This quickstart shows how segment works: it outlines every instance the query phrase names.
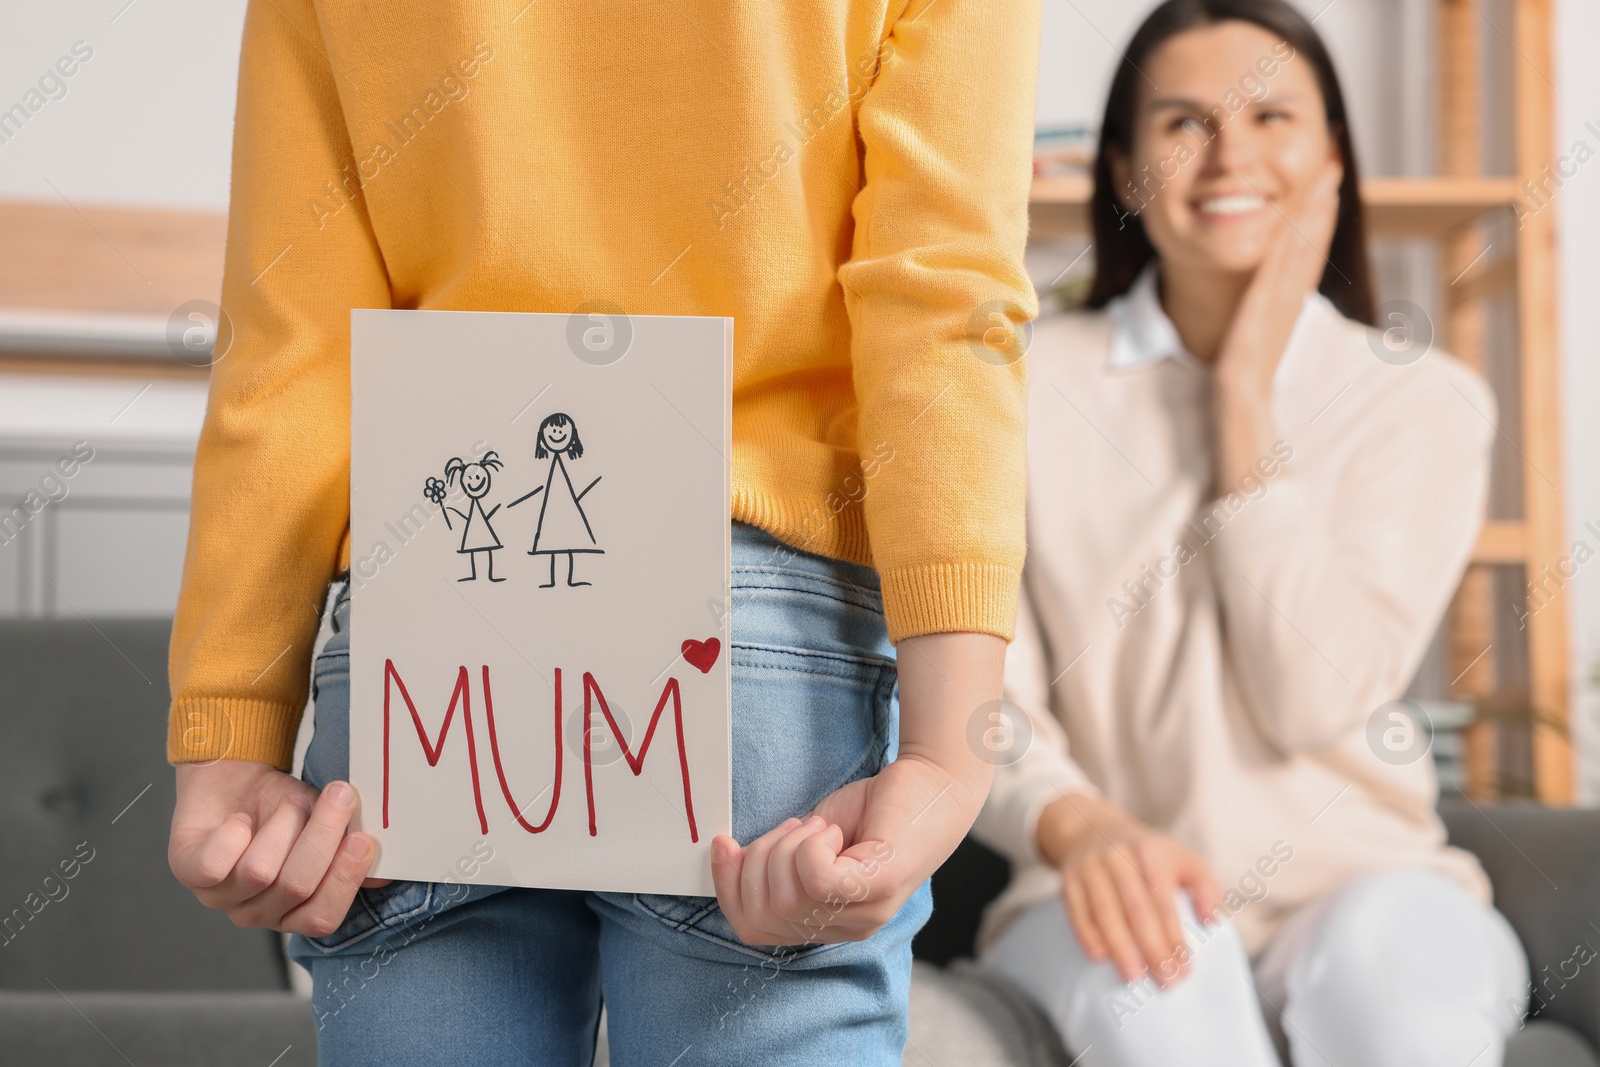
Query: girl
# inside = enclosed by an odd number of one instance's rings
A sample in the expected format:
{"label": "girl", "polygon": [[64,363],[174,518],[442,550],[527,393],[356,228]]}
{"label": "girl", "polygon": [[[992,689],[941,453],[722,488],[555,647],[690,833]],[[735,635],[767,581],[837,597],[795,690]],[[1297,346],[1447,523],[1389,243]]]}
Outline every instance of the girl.
{"label": "girl", "polygon": [[445,465],[445,479],[447,484],[459,477],[461,485],[470,502],[467,513],[448,506],[444,509],[447,526],[451,524],[447,513],[453,511],[465,520],[458,552],[469,555],[471,574],[457,581],[476,580],[476,554],[481,551],[486,553],[488,564],[488,581],[497,583],[506,579],[493,577],[493,552],[503,546],[488,521],[500,509],[500,504],[485,512],[482,506],[482,499],[490,487],[490,470],[498,470],[502,465],[495,452],[490,450],[476,463],[466,464],[458,457],[454,457]]}
{"label": "girl", "polygon": [[1035,331],[1029,427],[1031,543],[1018,636],[1007,664],[1007,694],[1034,724],[1032,749],[999,773],[978,830],[1014,860],[1014,882],[985,918],[983,959],[1044,1008],[1085,1066],[1276,1067],[1275,1036],[1298,1067],[1492,1066],[1525,1004],[1525,958],[1474,857],[1445,844],[1424,730],[1397,705],[1461,576],[1483,519],[1494,401],[1479,376],[1444,353],[1415,348],[1398,359],[1371,325],[1374,318],[1348,115],[1328,54],[1307,21],[1280,0],[1171,0],[1154,11],[1129,44],[1105,105],[1092,205],[1097,263],[1089,310],[1054,318]]}
{"label": "girl", "polygon": [[565,554],[568,560],[567,586],[589,586],[589,581],[574,581],[575,555],[581,553],[602,553],[580,501],[602,479],[597,476],[580,491],[575,489],[564,461],[581,459],[583,449],[575,423],[565,413],[557,412],[546,417],[539,427],[535,451],[535,459],[551,458],[545,483],[506,506],[512,507],[540,493],[544,494],[531,555],[548,554],[550,561],[550,581],[539,586],[547,589],[556,585],[556,555]]}
{"label": "girl", "polygon": [[[912,937],[932,908],[926,878],[964,837],[993,771],[965,742],[968,716],[999,696],[1004,645],[1012,633],[1023,548],[1025,361],[975,358],[974,309],[997,308],[1018,332],[1038,306],[1024,269],[1038,45],[1039,0],[790,0],[780,5],[701,0],[611,5],[393,0],[378,20],[331,0],[249,0],[243,36],[223,303],[237,340],[216,366],[196,463],[189,551],[174,631],[168,755],[180,767],[170,855],[179,880],[240,924],[292,931],[291,955],[312,974],[323,1064],[590,1064],[602,1001],[618,1064],[898,1066],[905,1037]],[[581,337],[602,302],[610,315],[725,316],[737,323],[730,439],[705,442],[732,466],[731,497],[732,833],[707,842],[716,899],[413,881],[363,887],[374,843],[346,830],[357,802],[347,777],[349,600],[335,594],[337,633],[316,661],[315,728],[300,779],[288,773],[312,671],[319,605],[348,566],[349,321],[351,307],[565,313]],[[420,92],[442,72],[471,102],[396,134],[395,114],[429,119]],[[571,450],[544,439],[562,462],[549,490],[565,495]],[[584,547],[569,523],[553,549]],[[866,481],[863,457],[892,454]]]}

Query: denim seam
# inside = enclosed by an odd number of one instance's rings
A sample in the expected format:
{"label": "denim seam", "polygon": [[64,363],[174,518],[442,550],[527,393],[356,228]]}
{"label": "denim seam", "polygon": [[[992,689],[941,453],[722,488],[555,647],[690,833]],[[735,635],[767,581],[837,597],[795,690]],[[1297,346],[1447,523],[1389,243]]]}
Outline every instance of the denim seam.
{"label": "denim seam", "polygon": [[[893,661],[859,658],[811,650],[798,650],[766,645],[743,645],[734,647],[732,660],[735,664],[756,670],[772,670],[834,678],[856,678],[867,672],[880,674],[895,668]],[[348,654],[343,651],[319,654],[314,665],[313,674],[317,679],[349,675]],[[840,665],[858,669],[853,671],[820,669],[793,664],[768,662],[763,660],[764,655],[804,661],[827,660]]]}
{"label": "denim seam", "polygon": [[831,582],[836,585],[851,585],[877,594],[877,571],[871,568],[860,568],[867,584],[838,576],[838,568],[831,559],[824,565],[811,569],[800,566],[785,566],[780,563],[740,563],[736,560],[729,569],[735,574],[786,574],[810,582]]}
{"label": "denim seam", "polygon": [[731,585],[730,590],[730,598],[736,607],[742,595],[766,592],[811,596],[827,600],[860,610],[879,617],[883,615],[881,600],[848,597],[831,590],[824,590],[783,585]]}
{"label": "denim seam", "polygon": [[[736,666],[752,669],[848,680],[864,679],[867,674],[879,675],[870,682],[875,686],[881,683],[881,674],[895,671],[897,665],[893,661],[861,659],[824,653],[813,650],[796,650],[773,646],[747,646],[735,646],[731,661]],[[321,680],[350,676],[348,657],[334,657],[345,659],[343,663],[330,662],[324,665],[320,655],[313,667],[313,680]],[[816,666],[804,666],[800,663],[824,659],[838,665],[838,669],[822,669]],[[770,662],[769,656],[801,662]]]}
{"label": "denim seam", "polygon": [[[796,649],[783,646],[749,643],[737,643],[733,646],[732,658],[735,665],[839,677],[878,675],[895,670],[896,664],[892,660],[858,656],[812,649]],[[808,663],[815,664],[819,661],[854,669],[848,674],[801,665]],[[783,660],[800,661],[794,664],[767,662],[763,657],[773,657]],[[877,684],[880,679],[874,676],[872,683]]]}
{"label": "denim seam", "polygon": [[805,585],[824,585],[856,592],[870,599],[881,598],[881,589],[873,585],[868,585],[831,575],[788,569],[764,567],[734,567],[730,568],[730,585],[735,588],[779,588],[770,580],[756,582],[751,576],[767,576],[771,579],[781,578]]}
{"label": "denim seam", "polygon": [[672,917],[646,904],[644,898],[650,894],[634,893],[633,898],[640,907],[649,912],[667,925],[679,930],[687,930],[705,918],[719,907],[716,898],[709,898],[707,903],[681,920]]}
{"label": "denim seam", "polygon": [[[797,576],[803,579],[829,581],[841,584],[848,581],[834,576],[831,572],[836,570],[840,561],[827,560],[816,569],[807,569],[767,563],[746,563],[734,562],[730,567],[731,572],[764,573],[771,573]],[[877,573],[870,568],[847,563],[842,566],[858,567],[875,579]],[[849,583],[857,586],[861,583]]]}
{"label": "denim seam", "polygon": [[[793,953],[781,955],[762,951],[756,947],[722,937],[700,928],[675,919],[671,919],[642,902],[639,894],[633,894],[633,900],[641,910],[667,928],[679,933],[687,933],[709,942],[757,959],[784,962],[808,958],[827,950],[840,947],[844,942],[832,944],[807,943],[812,946]],[[716,905],[705,909],[708,914]]]}
{"label": "denim seam", "polygon": [[349,676],[349,653],[345,650],[332,650],[319,653],[316,657],[313,664],[313,678],[336,677],[342,675]]}
{"label": "denim seam", "polygon": [[811,596],[827,600],[870,613],[881,617],[884,613],[880,603],[863,602],[823,591],[788,587],[763,587],[743,586],[741,587],[732,587],[733,599],[736,603],[741,590],[771,591],[804,596]]}
{"label": "denim seam", "polygon": [[434,896],[434,883],[422,882],[425,887],[423,899],[417,907],[383,918],[364,895],[359,893],[356,898],[373,921],[372,925],[338,942],[329,942],[325,939],[307,938],[308,942],[325,954],[336,952],[371,937],[379,931],[409,924],[410,919],[429,909]]}

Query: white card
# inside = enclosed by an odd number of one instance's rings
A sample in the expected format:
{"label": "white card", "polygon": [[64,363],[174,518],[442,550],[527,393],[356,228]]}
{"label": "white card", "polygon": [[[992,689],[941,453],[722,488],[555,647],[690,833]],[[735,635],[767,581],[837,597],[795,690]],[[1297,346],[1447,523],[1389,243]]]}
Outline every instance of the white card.
{"label": "white card", "polygon": [[350,776],[362,799],[356,826],[380,844],[373,877],[628,892],[711,895],[710,840],[731,828],[729,594],[732,319],[632,315],[604,305],[592,314],[352,310]]}

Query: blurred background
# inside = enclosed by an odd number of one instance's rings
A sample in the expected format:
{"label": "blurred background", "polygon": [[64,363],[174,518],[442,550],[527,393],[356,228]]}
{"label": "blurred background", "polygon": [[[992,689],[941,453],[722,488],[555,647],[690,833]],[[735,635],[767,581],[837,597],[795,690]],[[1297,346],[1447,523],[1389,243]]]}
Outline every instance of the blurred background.
{"label": "blurred background", "polygon": [[[124,690],[142,695],[96,744],[50,750],[88,782],[95,749],[164,739],[164,626],[175,604],[184,551],[190,472],[217,325],[237,63],[245,0],[82,0],[12,9],[0,42],[0,617],[0,713],[15,730],[44,702],[113,700]],[[1383,301],[1392,321],[1478,365],[1498,393],[1501,417],[1490,509],[1472,566],[1408,696],[1429,712],[1442,783],[1477,800],[1529,796],[1557,806],[1600,802],[1600,562],[1600,385],[1600,163],[1600,67],[1589,54],[1600,37],[1600,5],[1591,0],[1297,0],[1332,47],[1352,110]],[[1153,4],[1123,0],[1045,0],[1030,271],[1048,307],[1070,306],[1093,267],[1086,229],[1087,161],[1118,48]],[[157,841],[170,808],[170,776],[127,780],[125,794],[89,797],[82,785],[55,786],[40,751],[13,744],[0,769],[18,803],[148,821]],[[35,687],[13,682],[73,632],[98,645],[98,657],[62,659]],[[10,825],[0,855],[34,831]],[[27,938],[8,927],[0,941],[15,953]],[[114,913],[140,922],[139,904],[112,904]],[[205,981],[231,989],[226,967]]]}
{"label": "blurred background", "polygon": [[[1492,505],[1475,565],[1412,692],[1442,733],[1435,748],[1445,780],[1484,796],[1534,793],[1550,801],[1600,801],[1600,568],[1583,565],[1600,547],[1600,422],[1587,416],[1600,397],[1600,309],[1589,296],[1600,284],[1600,177],[1586,161],[1600,149],[1600,75],[1583,51],[1600,36],[1600,5],[1576,0],[1306,0],[1300,5],[1331,44],[1351,103],[1381,290],[1399,324],[1479,365],[1499,393],[1501,420]],[[216,330],[242,0],[96,1],[20,8],[0,43],[0,166],[0,506],[0,606],[0,616],[27,618],[165,616],[174,608],[184,546],[190,456],[203,411],[209,346]],[[1110,0],[1045,0],[1031,273],[1054,305],[1069,304],[1093,267],[1081,210],[1089,189],[1084,169],[1117,50],[1151,5]],[[94,456],[21,522],[13,509],[75,441],[86,441]]]}

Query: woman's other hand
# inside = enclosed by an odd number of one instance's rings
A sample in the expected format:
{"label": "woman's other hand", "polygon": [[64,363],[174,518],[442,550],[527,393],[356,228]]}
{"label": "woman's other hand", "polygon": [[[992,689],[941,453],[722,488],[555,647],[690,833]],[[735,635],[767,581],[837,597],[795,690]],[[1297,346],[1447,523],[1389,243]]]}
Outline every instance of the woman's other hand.
{"label": "woman's other hand", "polygon": [[1188,973],[1188,953],[1175,897],[1180,889],[1187,891],[1196,914],[1208,921],[1222,903],[1222,892],[1204,859],[1175,840],[1152,829],[1109,802],[1083,794],[1071,794],[1050,804],[1041,814],[1036,836],[1041,854],[1061,873],[1063,898],[1073,928],[1087,957],[1097,962],[1111,959],[1124,981],[1132,982],[1148,970],[1162,987],[1170,986]]}

